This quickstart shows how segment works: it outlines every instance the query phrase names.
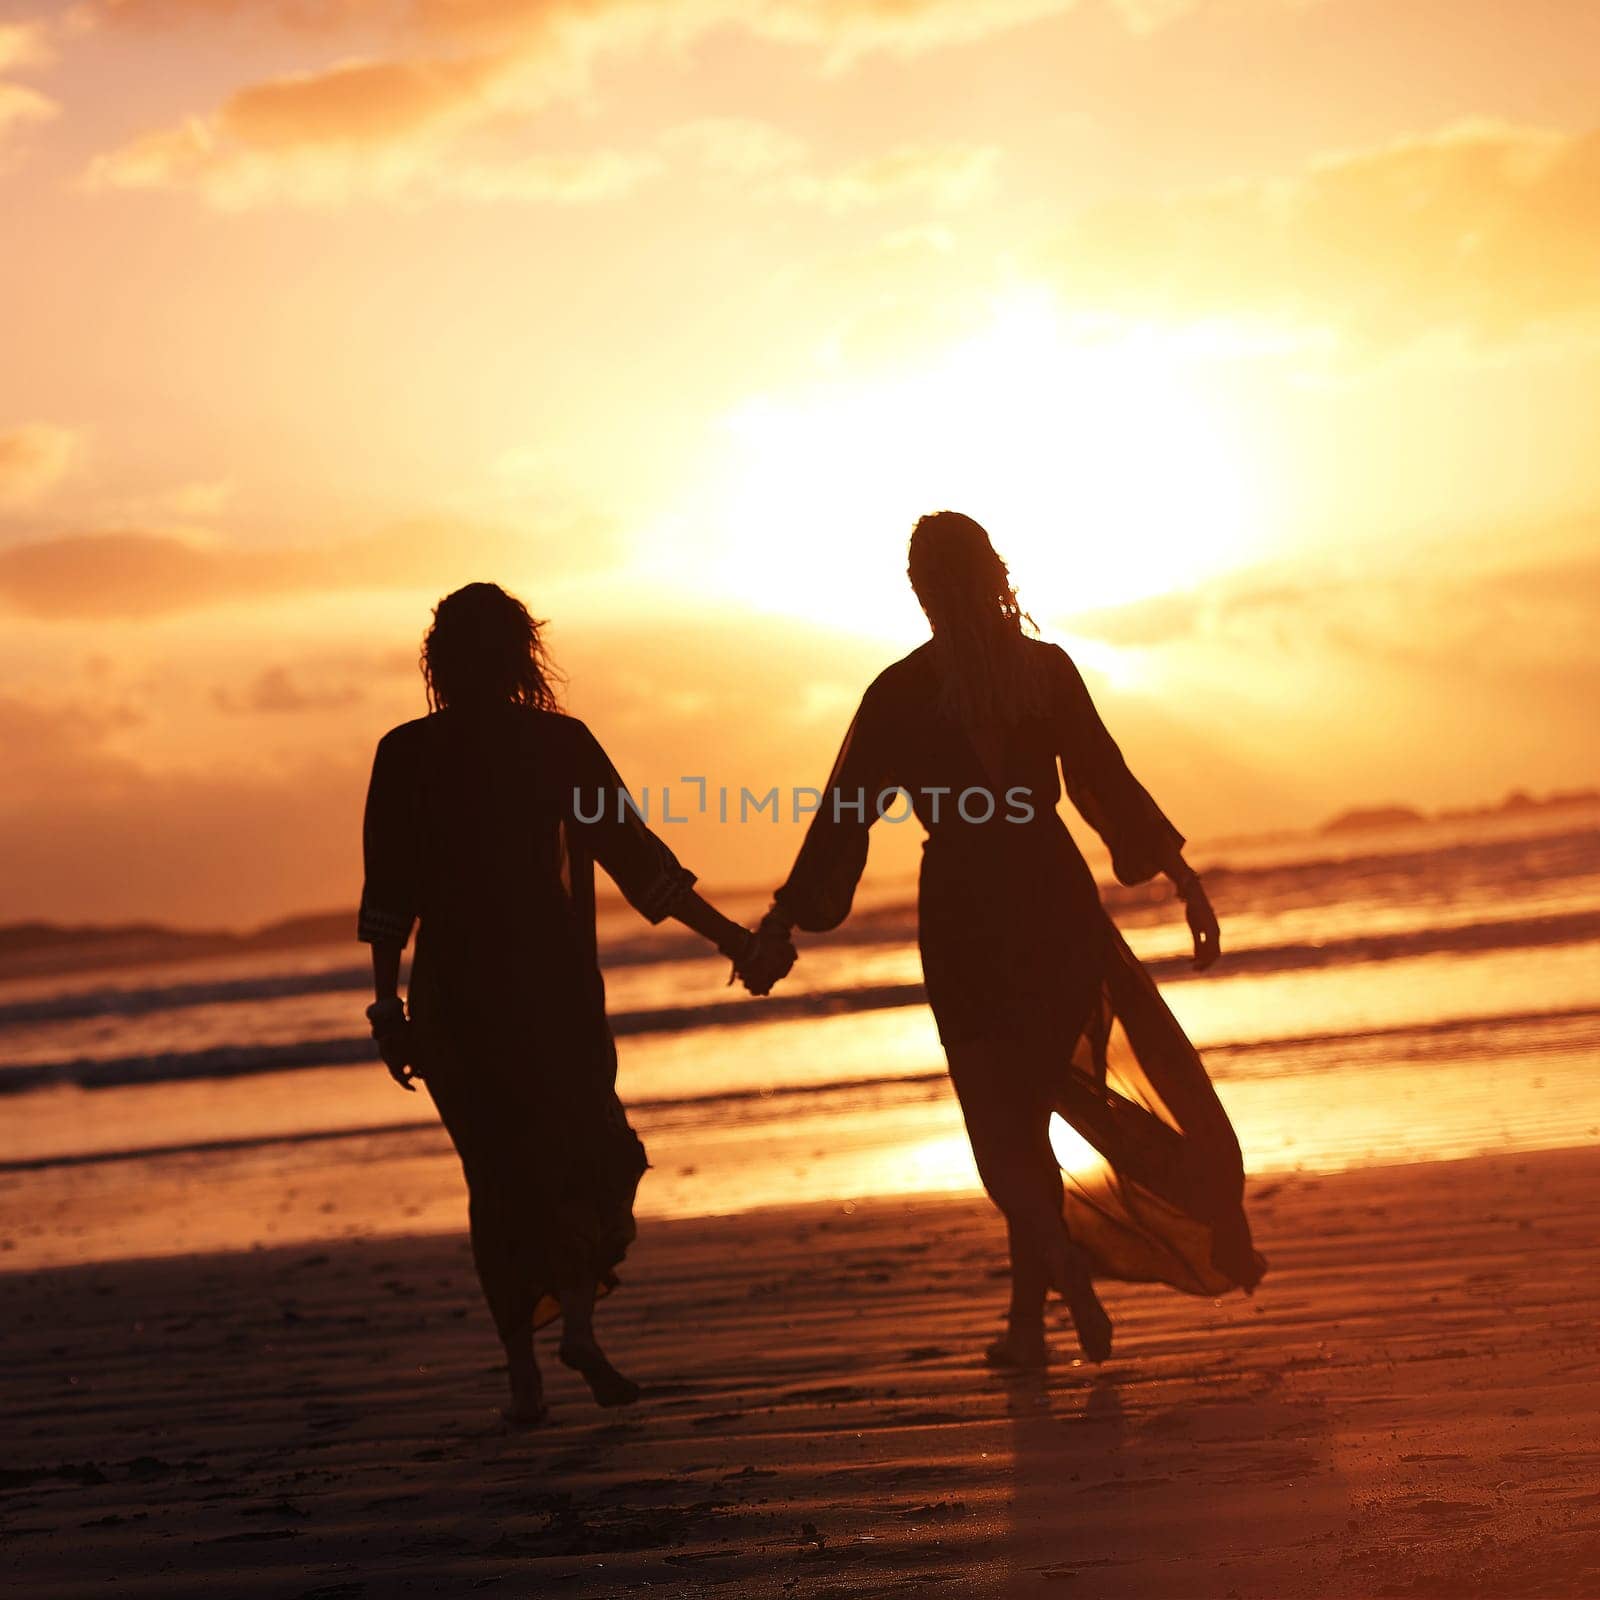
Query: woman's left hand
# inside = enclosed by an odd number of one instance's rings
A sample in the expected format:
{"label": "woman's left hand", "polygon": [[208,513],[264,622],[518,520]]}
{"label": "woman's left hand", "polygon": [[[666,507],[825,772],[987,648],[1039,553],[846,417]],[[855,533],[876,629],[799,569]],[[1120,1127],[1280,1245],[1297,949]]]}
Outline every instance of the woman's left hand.
{"label": "woman's left hand", "polygon": [[421,1076],[414,1065],[412,1028],[403,1004],[394,994],[379,997],[367,1010],[367,1015],[379,1053],[394,1081],[409,1092],[415,1092],[415,1079]]}
{"label": "woman's left hand", "polygon": [[1220,956],[1220,929],[1217,917],[1202,885],[1196,876],[1183,890],[1187,922],[1193,938],[1194,948],[1194,963],[1196,970],[1203,971],[1213,966]]}
{"label": "woman's left hand", "polygon": [[786,928],[769,918],[750,937],[746,948],[734,961],[734,975],[741,980],[749,993],[758,996],[768,995],[777,982],[787,976],[797,960],[797,953]]}
{"label": "woman's left hand", "polygon": [[380,1038],[378,1044],[380,1054],[393,1080],[408,1092],[415,1092],[415,1079],[420,1076],[416,1071],[410,1059],[410,1029],[408,1023],[403,1029]]}

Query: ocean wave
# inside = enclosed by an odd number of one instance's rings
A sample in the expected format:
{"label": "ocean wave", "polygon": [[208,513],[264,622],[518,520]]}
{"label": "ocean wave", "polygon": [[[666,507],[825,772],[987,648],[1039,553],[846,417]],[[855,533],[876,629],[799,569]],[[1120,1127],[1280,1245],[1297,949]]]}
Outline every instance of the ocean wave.
{"label": "ocean wave", "polygon": [[[1228,954],[1206,981],[1438,955],[1459,955],[1600,941],[1600,910],[1336,939],[1320,943],[1282,944]],[[177,1080],[235,1077],[375,1060],[375,1045],[363,1034],[273,1043],[236,1043],[200,1049],[0,1065],[0,1093],[14,1093],[59,1083],[94,1088]],[[922,983],[908,982],[775,995],[755,1004],[743,996],[701,1004],[619,1012],[611,1016],[612,1031],[619,1038],[749,1026],[914,1006],[926,1000]],[[1179,980],[1192,971],[1188,957],[1173,956],[1145,964],[1157,980]]]}
{"label": "ocean wave", "polygon": [[[1427,927],[1317,941],[1282,942],[1227,951],[1214,976],[1272,973],[1436,954],[1466,954],[1588,942],[1600,938],[1600,911],[1585,910],[1532,917],[1487,920],[1455,926]],[[341,992],[362,993],[372,981],[366,965],[309,973],[293,973],[142,989],[89,991],[0,1004],[0,1027],[108,1016],[137,1016],[197,1006],[262,1002]],[[924,993],[918,984],[835,990],[777,997],[794,1015],[920,1003]],[[617,1031],[651,1032],[743,1023],[748,1006],[739,1000],[703,1006],[621,1014],[612,1018]],[[1189,958],[1180,954],[1144,963],[1155,979],[1170,981],[1188,972]],[[914,937],[914,923],[906,923],[881,942],[906,942]]]}
{"label": "ocean wave", "polygon": [[[1519,895],[1552,883],[1600,878],[1600,829],[1589,828],[1505,839],[1472,839],[1423,849],[1322,856],[1307,860],[1245,865],[1221,861],[1206,865],[1206,878],[1224,920],[1240,912],[1263,915],[1320,904],[1344,907],[1367,900],[1411,906],[1420,918],[1441,898],[1459,904],[1481,898],[1487,906],[1513,888]],[[0,1027],[100,1017],[130,1017],[211,1005],[257,1002],[363,990],[370,981],[367,965],[354,962],[332,968],[169,983],[104,984],[0,1002]],[[1580,912],[1564,916],[1481,920],[1464,926],[1384,934],[1316,943],[1283,943],[1229,952],[1227,970],[1263,972],[1411,954],[1523,947],[1593,938],[1598,914]],[[602,953],[606,969],[655,965],[700,956],[705,948],[695,936],[671,929],[607,939]],[[845,928],[827,938],[829,948],[907,943],[915,938],[915,905],[909,900],[860,911]],[[1104,885],[1103,898],[1113,917],[1131,928],[1171,913],[1170,891],[1163,880],[1141,886]],[[1176,975],[1185,963],[1176,958],[1153,965],[1157,977]]]}
{"label": "ocean wave", "polygon": [[[1600,1006],[1553,1013],[1527,1012],[1399,1025],[1340,1034],[1330,1033],[1211,1046],[1205,1053],[1212,1074],[1223,1082],[1257,1071],[1276,1075],[1324,1073],[1377,1058],[1398,1063],[1447,1057],[1453,1062],[1490,1056],[1592,1051],[1600,1047]],[[669,1119],[699,1117],[714,1109],[733,1117],[781,1115],[781,1106],[806,1103],[813,1112],[837,1097],[938,1094],[947,1074],[941,1069],[850,1077],[798,1084],[741,1086],[700,1093],[629,1097],[629,1112]],[[435,1120],[410,1120],[76,1152],[0,1160],[0,1174],[168,1157],[189,1157],[271,1147],[388,1136],[437,1141],[444,1135]]]}

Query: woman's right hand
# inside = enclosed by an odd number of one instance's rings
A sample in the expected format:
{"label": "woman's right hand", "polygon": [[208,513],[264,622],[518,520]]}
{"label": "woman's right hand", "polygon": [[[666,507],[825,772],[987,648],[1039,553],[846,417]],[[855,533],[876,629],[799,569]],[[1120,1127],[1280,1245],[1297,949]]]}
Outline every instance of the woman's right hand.
{"label": "woman's right hand", "polygon": [[734,963],[735,971],[750,994],[764,997],[795,965],[797,953],[788,930],[781,921],[769,915],[752,935],[748,947]]}

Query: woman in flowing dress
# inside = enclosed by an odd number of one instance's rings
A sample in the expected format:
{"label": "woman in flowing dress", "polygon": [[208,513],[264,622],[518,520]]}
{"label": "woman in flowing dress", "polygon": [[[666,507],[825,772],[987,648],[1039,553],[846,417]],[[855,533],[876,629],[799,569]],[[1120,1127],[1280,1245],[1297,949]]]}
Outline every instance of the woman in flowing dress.
{"label": "woman in flowing dress", "polygon": [[[1243,1168],[1238,1142],[1197,1054],[1103,908],[1091,873],[1058,813],[1057,761],[1070,799],[1109,847],[1115,874],[1126,885],[1167,874],[1185,904],[1198,968],[1216,960],[1220,933],[1203,887],[1182,856],[1183,839],[1129,770],[1066,652],[1029,635],[1005,566],[978,522],[947,510],[920,519],[911,538],[908,576],[931,625],[932,639],[880,674],[863,696],[797,858],[760,931],[775,953],[788,947],[790,929],[825,932],[845,920],[867,856],[870,827],[905,797],[926,830],[919,886],[919,937],[926,987],[983,1185],[1006,1219],[1012,1275],[1007,1331],[986,1353],[995,1366],[1036,1369],[1048,1359],[1043,1317],[1049,1289],[1065,1297],[1084,1353],[1098,1363],[1110,1354],[1112,1325],[1094,1290],[1094,1278],[1158,1281],[1204,1296],[1256,1284],[1266,1265],[1253,1248],[1243,1206]],[[1052,1112],[1065,1119],[1098,1155],[1064,1175],[1050,1138]]]}
{"label": "woman in flowing dress", "polygon": [[[616,1058],[597,958],[593,866],[597,860],[636,910],[654,924],[673,916],[714,944],[758,994],[786,965],[781,942],[768,941],[754,963],[755,936],[719,913],[694,891],[694,877],[645,824],[601,746],[581,721],[560,714],[538,624],[520,602],[493,584],[473,583],[440,601],[421,656],[431,712],[388,732],[376,749],[364,820],[365,881],[357,931],[371,946],[376,1000],[367,1013],[389,1072],[407,1089],[422,1078],[459,1153],[468,1187],[471,1244],[480,1282],[507,1357],[513,1422],[538,1422],[546,1416],[533,1330],[560,1316],[559,1359],[583,1375],[600,1405],[629,1404],[640,1391],[607,1360],[592,1327],[596,1297],[616,1285],[615,1268],[634,1236],[633,1199],[647,1159],[615,1093]],[[406,1005],[397,995],[401,953],[415,925],[417,935]]]}

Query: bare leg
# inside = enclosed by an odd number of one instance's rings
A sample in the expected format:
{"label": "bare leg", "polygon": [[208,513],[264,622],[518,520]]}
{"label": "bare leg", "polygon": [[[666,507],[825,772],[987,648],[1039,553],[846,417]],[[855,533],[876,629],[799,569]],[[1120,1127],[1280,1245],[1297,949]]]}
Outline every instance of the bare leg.
{"label": "bare leg", "polygon": [[1007,1227],[1012,1286],[1006,1332],[986,1348],[985,1359],[989,1365],[1002,1370],[1039,1371],[1048,1364],[1049,1356],[1044,1323],[1044,1311],[1048,1288],[1046,1268],[1038,1253],[1015,1225],[1008,1220]]}
{"label": "bare leg", "polygon": [[1043,1286],[1054,1287],[1067,1300],[1085,1356],[1098,1363],[1110,1354],[1111,1324],[1094,1291],[1086,1261],[1068,1233],[1062,1216],[1060,1170],[1049,1144],[1048,1071],[1039,1054],[1044,1047],[1022,1039],[960,1041],[947,1047],[952,1077],[960,1099],[977,1166],[987,1191],[1008,1220],[1013,1274],[1010,1333],[988,1352],[995,1365],[1041,1365],[1044,1359],[1042,1328]]}
{"label": "bare leg", "polygon": [[521,1425],[536,1425],[546,1420],[549,1411],[543,1396],[542,1379],[534,1353],[531,1317],[524,1331],[512,1341],[505,1342],[511,1394],[510,1403],[502,1410],[506,1420]]}
{"label": "bare leg", "polygon": [[1013,1328],[1042,1330],[1049,1284],[1047,1268],[1036,1252],[1030,1249],[1015,1227],[1008,1222],[1008,1239],[1011,1273],[1011,1294],[1007,1320]]}
{"label": "bare leg", "polygon": [[564,1328],[558,1351],[559,1360],[585,1378],[597,1403],[605,1408],[631,1404],[640,1397],[639,1386],[616,1369],[605,1355],[595,1336],[593,1325],[596,1285],[590,1282],[558,1291]]}
{"label": "bare leg", "polygon": [[534,1353],[533,1308],[526,1290],[519,1284],[514,1254],[492,1208],[474,1198],[469,1207],[470,1237],[479,1280],[506,1354],[511,1402],[501,1411],[507,1421],[520,1425],[535,1425],[546,1420],[548,1412],[543,1396],[542,1379]]}

